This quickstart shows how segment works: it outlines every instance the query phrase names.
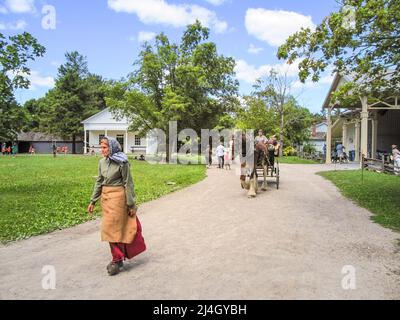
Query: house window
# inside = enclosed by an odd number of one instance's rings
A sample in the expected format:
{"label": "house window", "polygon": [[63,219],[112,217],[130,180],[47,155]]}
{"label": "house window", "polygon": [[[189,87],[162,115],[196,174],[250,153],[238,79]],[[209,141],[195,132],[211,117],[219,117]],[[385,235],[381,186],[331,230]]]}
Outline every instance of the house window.
{"label": "house window", "polygon": [[105,137],[105,135],[104,134],[100,134],[99,137],[99,146],[101,143],[101,139],[102,141]]}
{"label": "house window", "polygon": [[141,146],[141,138],[137,136],[135,136],[135,146]]}
{"label": "house window", "polygon": [[125,140],[124,135],[117,135],[116,139],[120,144],[123,151],[124,151],[124,145],[125,147],[124,140]]}

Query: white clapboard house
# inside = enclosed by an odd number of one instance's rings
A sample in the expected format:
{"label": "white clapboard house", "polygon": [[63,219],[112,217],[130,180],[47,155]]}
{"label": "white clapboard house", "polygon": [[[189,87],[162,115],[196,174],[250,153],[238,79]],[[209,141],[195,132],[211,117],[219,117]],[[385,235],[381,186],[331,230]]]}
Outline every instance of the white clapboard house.
{"label": "white clapboard house", "polygon": [[84,148],[84,154],[88,153],[93,146],[98,153],[99,151],[101,139],[105,136],[114,138],[120,142],[124,152],[131,153],[146,154],[148,146],[147,139],[140,136],[133,132],[129,131],[129,124],[126,119],[118,120],[115,118],[108,108],[107,108],[87,119],[82,122],[84,126],[84,144],[87,148]]}

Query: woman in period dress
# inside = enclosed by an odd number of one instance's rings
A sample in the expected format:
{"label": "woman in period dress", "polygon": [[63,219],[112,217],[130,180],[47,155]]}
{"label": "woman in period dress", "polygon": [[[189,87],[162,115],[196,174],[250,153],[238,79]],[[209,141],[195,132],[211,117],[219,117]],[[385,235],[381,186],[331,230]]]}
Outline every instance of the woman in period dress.
{"label": "woman in period dress", "polygon": [[103,156],[99,163],[99,174],[96,181],[91,201],[88,207],[88,212],[92,214],[97,201],[101,198],[101,205],[103,213],[101,232],[101,237],[102,241],[109,242],[112,256],[112,261],[108,264],[107,269],[109,275],[114,275],[118,274],[123,266],[123,261],[130,258],[128,253],[130,248],[133,244],[138,227],[136,218],[137,208],[135,202],[135,197],[133,181],[127,156],[123,153],[120,145],[118,141],[112,138],[105,137],[101,142],[101,152]]}

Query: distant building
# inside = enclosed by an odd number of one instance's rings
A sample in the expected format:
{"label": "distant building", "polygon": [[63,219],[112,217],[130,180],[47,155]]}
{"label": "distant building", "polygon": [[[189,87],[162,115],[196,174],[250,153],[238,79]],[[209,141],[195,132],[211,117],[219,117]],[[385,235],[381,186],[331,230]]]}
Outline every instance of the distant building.
{"label": "distant building", "polygon": [[313,125],[311,131],[311,136],[309,142],[309,144],[315,148],[317,153],[318,152],[324,153],[324,147],[326,143],[326,135],[328,127],[328,126],[327,122],[321,122],[321,123]]}
{"label": "distant building", "polygon": [[[380,154],[390,154],[392,144],[400,144],[400,96],[394,92],[378,99],[371,99],[367,96],[360,96],[358,101],[349,106],[342,106],[339,100],[332,104],[331,99],[332,94],[345,84],[353,80],[347,76],[341,76],[337,74],[334,80],[323,105],[327,110],[328,120],[328,128],[326,138],[326,142],[328,149],[333,149],[336,142],[341,141],[347,150],[351,141],[354,142],[356,161],[361,160],[361,155],[372,158],[377,159]],[[339,109],[341,112],[340,116],[333,124],[331,114],[334,109]],[[330,163],[330,156],[329,152],[325,162]]]}
{"label": "distant building", "polygon": [[109,110],[108,107],[100,112],[87,119],[82,122],[84,126],[84,143],[86,146],[84,153],[89,153],[91,148],[94,146],[96,153],[99,153],[100,143],[101,139],[106,136],[114,138],[119,141],[124,152],[128,153],[135,152],[133,153],[146,154],[148,151],[148,139],[144,138],[133,132],[129,131],[129,123],[127,119],[116,119]]}
{"label": "distant building", "polygon": [[[62,139],[62,138],[39,132],[27,132],[25,133],[20,133],[17,138],[18,145],[18,149],[19,153],[28,153],[30,146],[34,147],[36,153],[45,154],[51,154],[53,151],[53,145],[57,145],[55,146],[60,147],[68,146],[68,153],[72,153],[73,148],[73,144],[72,139],[68,140]],[[82,138],[77,137],[75,145],[76,147],[76,153],[83,153],[83,143]]]}

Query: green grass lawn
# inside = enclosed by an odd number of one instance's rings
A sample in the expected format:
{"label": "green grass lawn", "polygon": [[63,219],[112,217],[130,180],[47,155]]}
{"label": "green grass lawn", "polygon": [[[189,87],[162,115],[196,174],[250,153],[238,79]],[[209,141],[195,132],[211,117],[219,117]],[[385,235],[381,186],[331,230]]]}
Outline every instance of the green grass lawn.
{"label": "green grass lawn", "polygon": [[364,184],[362,180],[361,170],[355,171],[337,171],[318,173],[322,176],[330,180],[338,187],[342,194],[368,210],[375,214],[372,218],[374,221],[393,230],[400,231],[400,177],[376,173],[374,172],[364,171]]}
{"label": "green grass lawn", "polygon": [[[90,217],[86,212],[98,170],[98,162],[100,158],[79,156],[60,156],[54,159],[50,156],[20,156],[16,158],[6,157],[0,157],[0,242],[4,243],[9,241],[18,240],[64,228],[70,227],[97,218],[100,214],[99,204],[96,208],[96,216]],[[145,162],[131,161],[132,174],[134,180],[136,196],[138,204],[144,203],[203,180],[206,176],[205,166],[197,165],[184,166],[168,165],[150,165]]]}
{"label": "green grass lawn", "polygon": [[304,159],[294,156],[291,156],[287,157],[283,157],[279,158],[280,163],[285,164],[317,164],[318,162],[312,160]]}

